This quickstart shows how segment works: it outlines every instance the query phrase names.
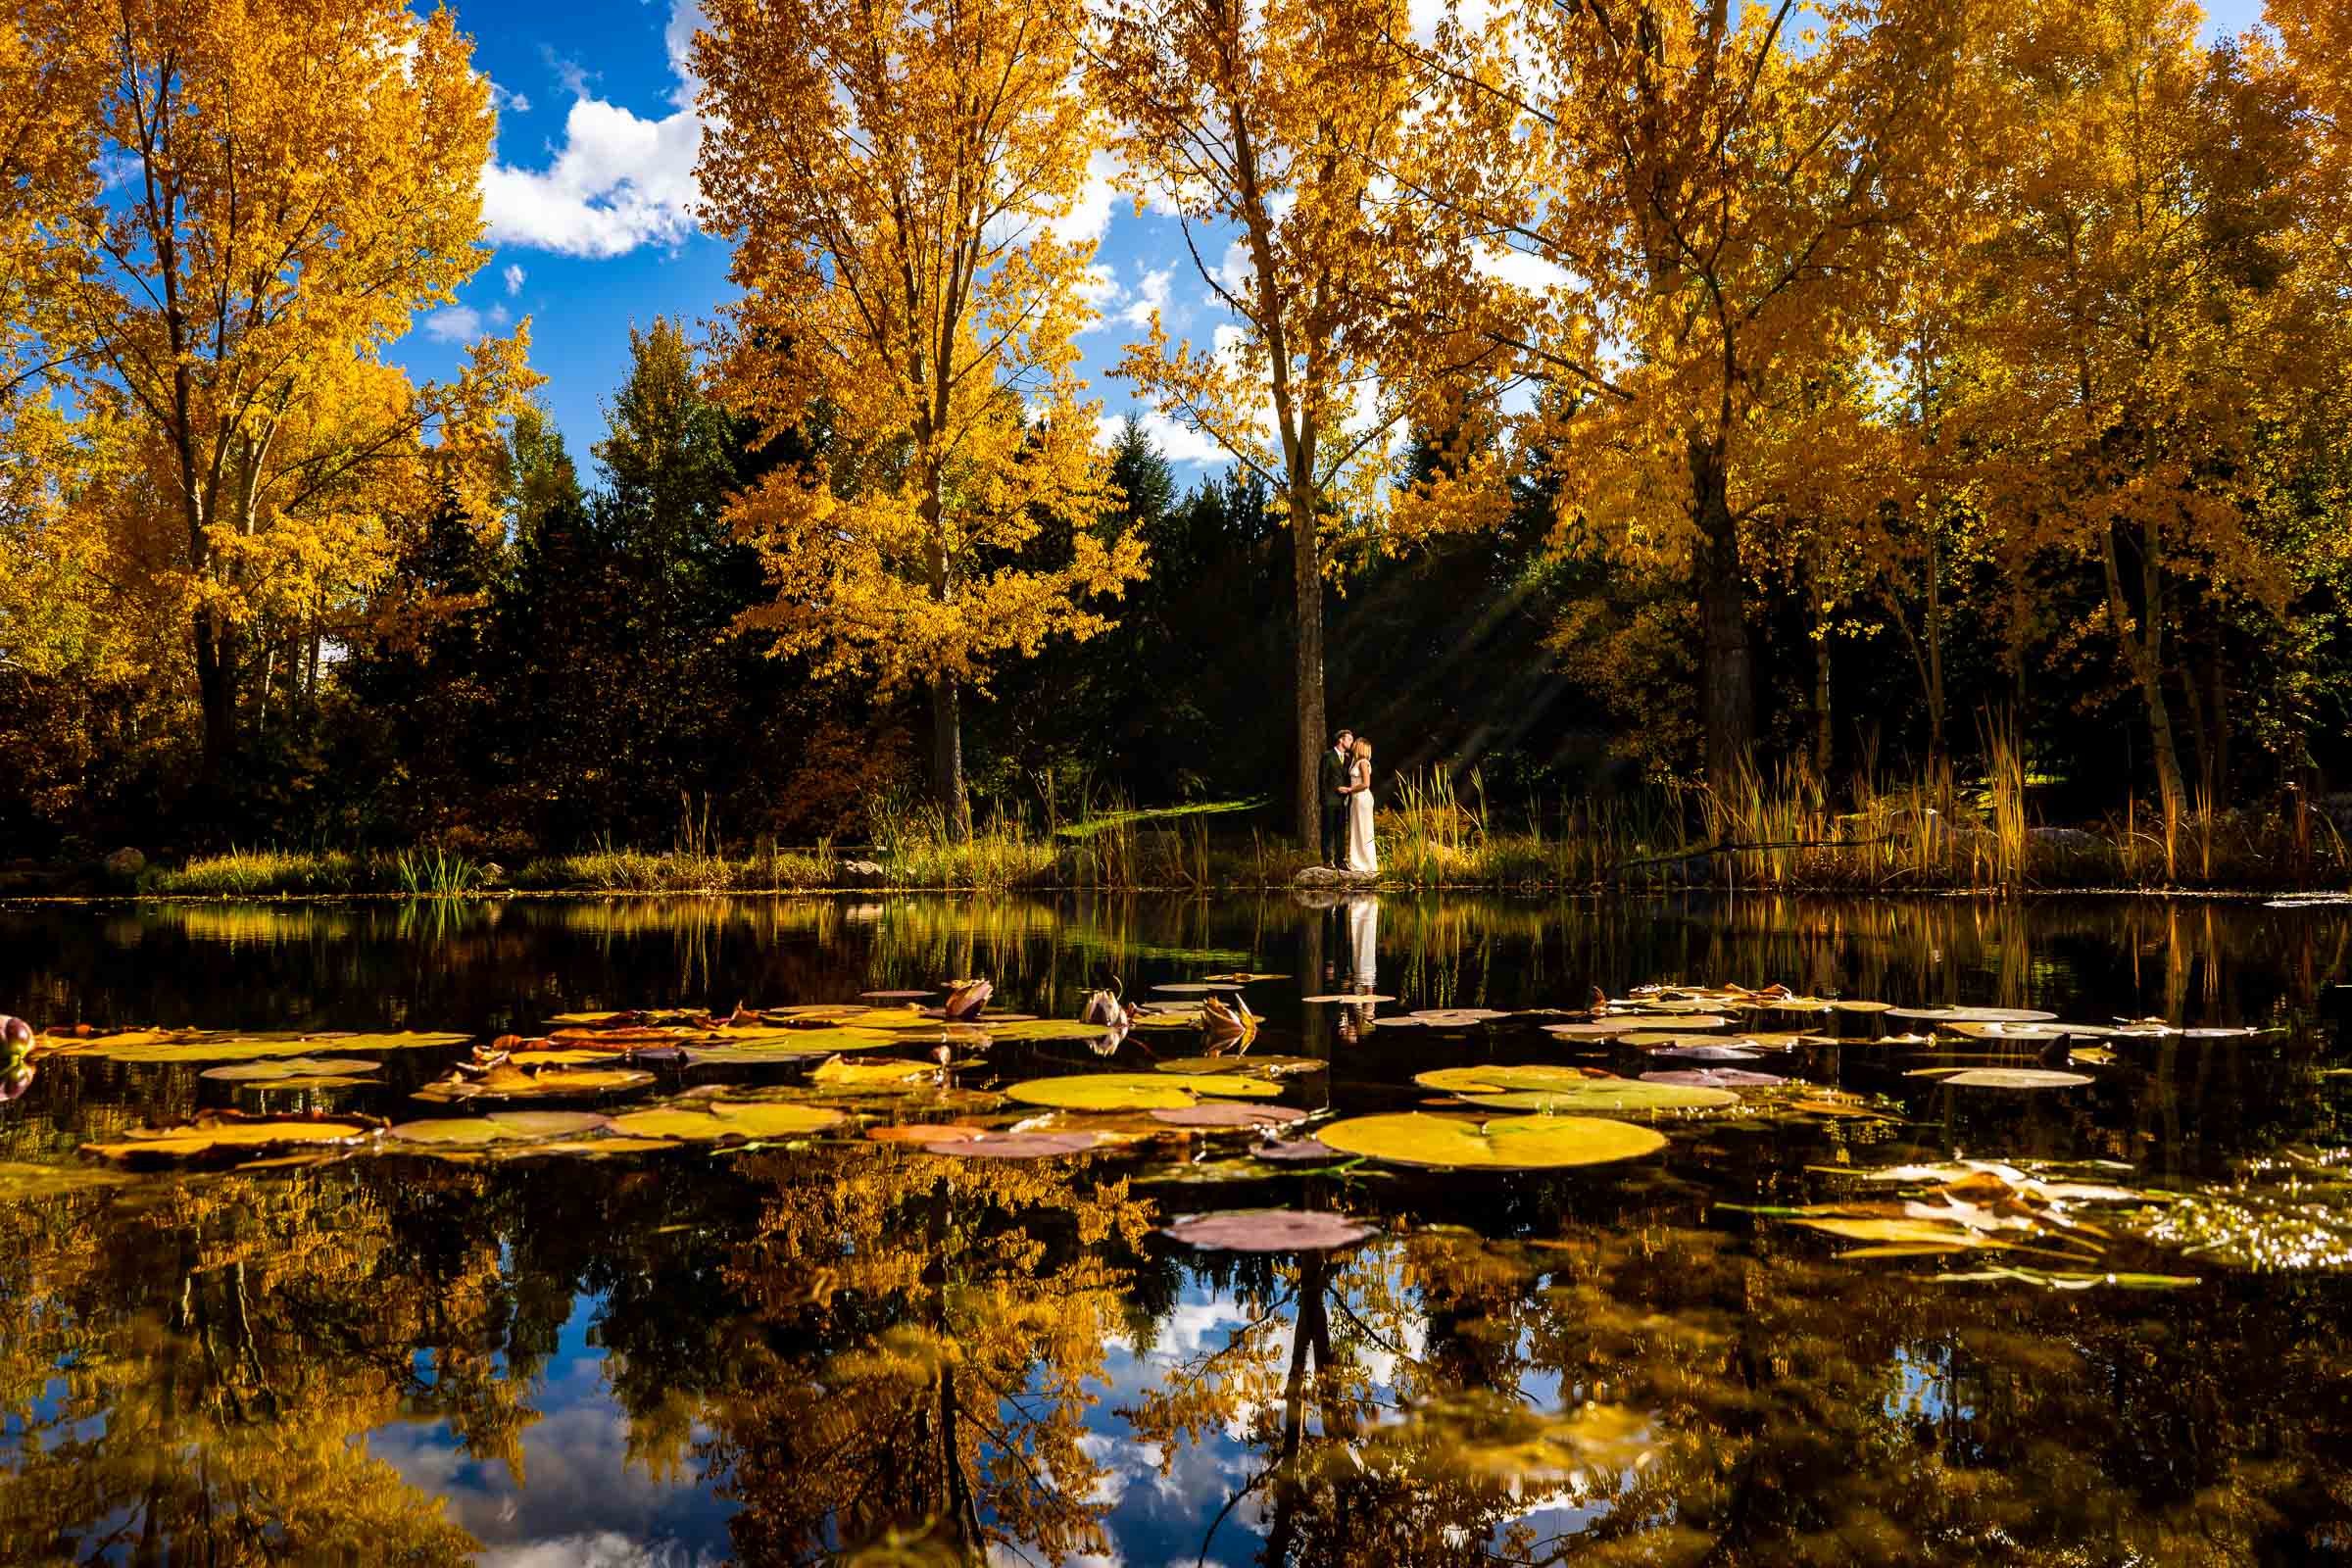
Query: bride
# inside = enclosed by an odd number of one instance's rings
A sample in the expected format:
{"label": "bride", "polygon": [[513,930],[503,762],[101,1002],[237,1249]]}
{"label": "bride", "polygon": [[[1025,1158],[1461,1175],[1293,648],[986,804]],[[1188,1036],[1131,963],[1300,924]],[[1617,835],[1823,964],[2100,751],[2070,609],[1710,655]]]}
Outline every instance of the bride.
{"label": "bride", "polygon": [[1346,784],[1340,792],[1348,797],[1347,850],[1345,867],[1351,875],[1377,876],[1379,868],[1374,837],[1374,807],[1371,791],[1371,742],[1360,737],[1355,743]]}

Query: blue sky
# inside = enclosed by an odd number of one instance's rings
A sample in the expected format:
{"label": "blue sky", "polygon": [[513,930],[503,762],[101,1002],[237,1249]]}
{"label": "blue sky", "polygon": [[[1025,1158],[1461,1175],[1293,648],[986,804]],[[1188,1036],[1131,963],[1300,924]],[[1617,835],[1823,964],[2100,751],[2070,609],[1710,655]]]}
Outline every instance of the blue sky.
{"label": "blue sky", "polygon": [[[528,314],[533,322],[533,364],[550,380],[543,393],[578,462],[604,431],[603,405],[626,369],[628,329],[663,315],[683,319],[696,334],[729,293],[726,247],[699,233],[690,213],[696,122],[682,61],[698,15],[687,0],[452,0],[501,105],[498,144],[483,186],[491,257],[451,308],[422,318],[390,354],[420,378],[452,374],[463,343]],[[1130,409],[1125,389],[1104,372],[1156,304],[1172,335],[1208,332],[1202,288],[1171,220],[1153,212],[1137,216],[1097,177],[1083,213],[1102,231],[1098,262],[1108,270],[1103,322],[1085,339],[1094,392],[1114,416]],[[1148,422],[1164,450],[1194,471],[1212,456],[1201,439],[1154,416]],[[2259,19],[2259,0],[2210,0],[2213,31],[2234,31]]]}

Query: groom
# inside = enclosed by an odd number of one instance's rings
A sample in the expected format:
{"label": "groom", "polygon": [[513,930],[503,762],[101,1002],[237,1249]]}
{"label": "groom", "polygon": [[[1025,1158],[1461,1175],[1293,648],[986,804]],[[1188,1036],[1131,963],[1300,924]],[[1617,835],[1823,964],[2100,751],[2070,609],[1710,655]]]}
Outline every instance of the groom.
{"label": "groom", "polygon": [[1346,839],[1345,816],[1347,798],[1342,793],[1354,738],[1350,730],[1344,728],[1336,732],[1332,747],[1322,754],[1319,768],[1319,784],[1322,802],[1321,820],[1321,847],[1324,856],[1323,864],[1340,870],[1346,858],[1345,843]]}

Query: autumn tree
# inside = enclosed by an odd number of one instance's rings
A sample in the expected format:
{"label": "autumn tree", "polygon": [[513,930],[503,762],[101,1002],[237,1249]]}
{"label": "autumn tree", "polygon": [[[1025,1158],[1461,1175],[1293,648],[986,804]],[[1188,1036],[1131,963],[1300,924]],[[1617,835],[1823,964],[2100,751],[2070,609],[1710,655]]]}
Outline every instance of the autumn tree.
{"label": "autumn tree", "polygon": [[1149,340],[1130,347],[1118,369],[1166,414],[1205,436],[1267,486],[1288,529],[1293,561],[1295,655],[1294,806],[1298,834],[1311,845],[1319,828],[1318,760],[1325,747],[1324,586],[1335,565],[1326,541],[1345,525],[1386,542],[1431,527],[1467,525],[1494,496],[1476,461],[1434,487],[1399,483],[1398,450],[1416,427],[1456,437],[1478,428],[1494,347],[1466,332],[1453,306],[1468,271],[1464,238],[1399,197],[1383,171],[1395,161],[1417,96],[1381,41],[1405,22],[1402,0],[1244,5],[1235,0],[1118,0],[1104,11],[1089,81],[1120,121],[1119,150],[1153,202],[1176,216],[1209,300],[1231,318],[1209,345],[1171,341],[1155,312]]}
{"label": "autumn tree", "polygon": [[72,157],[56,163],[57,177],[85,185],[92,171],[108,176],[107,199],[79,201],[42,230],[40,265],[27,299],[41,353],[86,415],[126,430],[125,475],[95,498],[119,556],[136,568],[123,593],[182,628],[203,710],[203,779],[216,784],[238,747],[241,700],[288,643],[315,651],[333,618],[390,567],[395,521],[490,447],[491,425],[520,381],[523,339],[481,346],[458,384],[418,389],[379,352],[481,265],[478,176],[492,134],[488,91],[447,11],[422,20],[388,0],[326,8],[266,0],[228,12],[168,0],[132,0],[74,14],[33,37],[35,51],[99,62],[91,90],[73,101]]}
{"label": "autumn tree", "polygon": [[2004,217],[1996,253],[2000,289],[1986,321],[2001,367],[1983,394],[1993,402],[1982,428],[1996,504],[2016,509],[2037,548],[2095,571],[2102,635],[2111,638],[2145,717],[2155,777],[2168,812],[2189,808],[2176,708],[2176,662],[2185,599],[2216,612],[2235,601],[2279,613],[2289,588],[2254,521],[2262,506],[2261,435],[2312,382],[2310,300],[2293,283],[2291,178],[2297,154],[2287,102],[2277,79],[2249,71],[2236,50],[2204,48],[2199,12],[2184,0],[2077,0],[2044,6],[2005,37],[2002,60],[2017,135],[1996,195]]}
{"label": "autumn tree", "polygon": [[1085,296],[1093,244],[1064,234],[1100,127],[1074,77],[1081,10],[1074,0],[970,0],[950,4],[718,0],[694,47],[711,125],[699,160],[707,224],[735,243],[731,276],[744,295],[728,310],[716,377],[726,399],[775,434],[820,424],[830,436],[821,457],[775,471],[739,503],[736,524],[763,553],[775,597],[745,621],[773,631],[778,652],[815,654],[818,673],[867,673],[884,692],[927,686],[933,712],[932,790],[953,823],[965,820],[959,701],[1004,657],[1033,654],[1048,636],[1092,637],[1109,624],[1087,601],[1116,594],[1144,569],[1136,540],[1076,528],[1068,561],[1043,569],[1007,564],[1050,514],[1089,520],[1110,500],[1072,336],[1092,319]]}
{"label": "autumn tree", "polygon": [[1966,8],[1902,0],[1734,7],[1723,0],[1592,0],[1572,6],[1538,3],[1450,13],[1415,61],[1447,84],[1452,113],[1431,118],[1408,165],[1414,188],[1470,215],[1498,251],[1497,284],[1519,295],[1514,346],[1561,394],[1538,402],[1529,439],[1561,472],[1565,532],[1603,535],[1637,559],[1682,558],[1696,602],[1706,773],[1721,789],[1747,767],[1756,725],[1746,530],[1784,506],[1783,488],[1806,456],[1761,438],[1760,421],[1792,406],[1819,372],[1851,357],[1847,338],[1885,303],[1880,252],[1905,218],[1934,199],[1953,138],[1947,85]]}

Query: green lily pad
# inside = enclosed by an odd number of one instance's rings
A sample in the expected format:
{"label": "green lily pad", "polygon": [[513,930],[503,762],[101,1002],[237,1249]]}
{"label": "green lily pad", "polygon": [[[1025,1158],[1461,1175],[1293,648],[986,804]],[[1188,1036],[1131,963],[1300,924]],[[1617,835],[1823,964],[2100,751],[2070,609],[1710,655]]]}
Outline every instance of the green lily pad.
{"label": "green lily pad", "polygon": [[1106,1025],[1086,1023],[1081,1020],[1043,1018],[1006,1023],[994,1022],[984,1016],[979,1023],[990,1038],[1000,1042],[1022,1043],[1044,1043],[1067,1041],[1095,1041],[1110,1031]]}
{"label": "green lily pad", "polygon": [[713,1101],[701,1107],[658,1107],[612,1117],[612,1126],[617,1133],[693,1142],[714,1141],[725,1138],[765,1139],[796,1136],[835,1127],[847,1118],[840,1109],[778,1102],[725,1102]]}
{"label": "green lily pad", "polygon": [[1653,1129],[1607,1119],[1583,1116],[1519,1116],[1483,1122],[1410,1112],[1346,1119],[1321,1129],[1317,1137],[1333,1149],[1394,1163],[1443,1168],[1530,1169],[1591,1165],[1643,1156],[1664,1148],[1666,1139]]}
{"label": "green lily pad", "polygon": [[1155,1073],[1093,1073],[1036,1079],[1013,1084],[1004,1091],[1012,1100],[1025,1103],[1073,1110],[1140,1110],[1180,1108],[1192,1104],[1196,1096],[1271,1097],[1281,1092],[1277,1085],[1236,1073],[1195,1074]]}

